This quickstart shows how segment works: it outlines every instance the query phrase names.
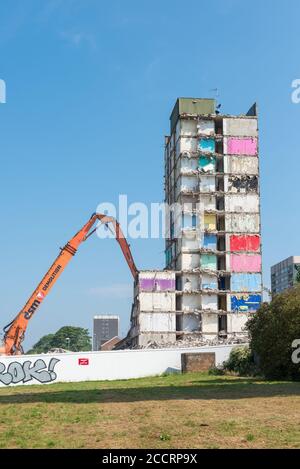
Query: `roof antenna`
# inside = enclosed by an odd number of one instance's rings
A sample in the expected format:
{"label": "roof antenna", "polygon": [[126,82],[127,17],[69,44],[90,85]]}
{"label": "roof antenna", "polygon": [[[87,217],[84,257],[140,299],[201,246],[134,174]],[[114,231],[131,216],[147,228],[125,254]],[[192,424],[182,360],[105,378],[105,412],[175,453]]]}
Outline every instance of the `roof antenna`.
{"label": "roof antenna", "polygon": [[214,97],[216,102],[216,114],[220,114],[220,109],[222,105],[218,102],[219,100],[220,95],[219,90],[218,88],[213,88],[215,89],[210,89],[209,91],[214,93]]}

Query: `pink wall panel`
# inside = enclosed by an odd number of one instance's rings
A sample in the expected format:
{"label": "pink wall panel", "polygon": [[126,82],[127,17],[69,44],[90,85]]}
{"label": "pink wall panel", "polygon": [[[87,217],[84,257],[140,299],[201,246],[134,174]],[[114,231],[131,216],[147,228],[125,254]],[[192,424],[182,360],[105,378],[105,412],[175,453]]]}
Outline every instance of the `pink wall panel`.
{"label": "pink wall panel", "polygon": [[241,138],[243,139],[235,138],[228,138],[227,141],[227,152],[228,154],[247,155],[256,155],[257,153],[257,139],[255,138]]}
{"label": "pink wall panel", "polygon": [[233,254],[230,256],[231,270],[233,272],[260,272],[261,270],[261,256],[259,255],[237,255]]}

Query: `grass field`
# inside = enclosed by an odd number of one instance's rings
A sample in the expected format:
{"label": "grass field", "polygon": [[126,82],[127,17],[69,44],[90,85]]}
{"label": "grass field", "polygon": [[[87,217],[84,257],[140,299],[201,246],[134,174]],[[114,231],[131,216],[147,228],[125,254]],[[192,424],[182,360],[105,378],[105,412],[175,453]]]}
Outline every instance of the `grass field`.
{"label": "grass field", "polygon": [[268,382],[247,378],[241,378],[194,373],[114,382],[90,382],[7,388],[0,388],[0,448],[232,448],[295,448],[300,447],[300,383],[282,382]]}

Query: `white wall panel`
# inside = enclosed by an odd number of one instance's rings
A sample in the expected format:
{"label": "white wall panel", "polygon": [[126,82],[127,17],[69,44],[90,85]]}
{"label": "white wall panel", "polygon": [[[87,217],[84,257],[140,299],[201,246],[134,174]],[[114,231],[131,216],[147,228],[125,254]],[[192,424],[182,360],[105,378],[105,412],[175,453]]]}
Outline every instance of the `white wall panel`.
{"label": "white wall panel", "polygon": [[258,175],[259,169],[258,158],[254,156],[240,156],[224,155],[224,169],[225,173],[230,173],[240,175],[248,174],[251,175]]}
{"label": "white wall panel", "polygon": [[239,214],[225,214],[225,227],[227,232],[238,233],[259,233],[259,214],[243,214],[243,217]]}
{"label": "white wall panel", "polygon": [[176,313],[140,313],[139,318],[140,332],[145,332],[149,331],[167,332],[176,331]]}
{"label": "white wall panel", "polygon": [[259,196],[256,194],[251,194],[233,194],[225,196],[225,210],[229,212],[259,212]]}
{"label": "white wall panel", "polygon": [[242,119],[234,118],[223,118],[223,134],[225,135],[246,137],[249,136],[253,137],[257,136],[257,119],[253,119],[241,118]]}

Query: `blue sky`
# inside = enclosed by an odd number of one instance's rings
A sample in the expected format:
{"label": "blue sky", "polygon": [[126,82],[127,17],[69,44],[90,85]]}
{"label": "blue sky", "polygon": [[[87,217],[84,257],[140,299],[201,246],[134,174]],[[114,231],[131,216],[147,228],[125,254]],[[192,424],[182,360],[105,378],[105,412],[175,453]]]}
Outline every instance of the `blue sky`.
{"label": "blue sky", "polygon": [[[223,113],[245,113],[256,100],[259,105],[264,276],[268,285],[270,265],[290,255],[299,255],[299,140],[300,106],[291,102],[291,82],[300,76],[299,45],[299,24],[300,4],[298,0],[278,1],[215,0],[211,2],[192,0],[186,3],[176,0],[134,0],[105,2],[101,0],[2,0],[0,6],[0,78],[7,83],[7,103],[0,106],[0,175],[1,209],[0,255],[2,270],[0,289],[1,304],[0,325],[5,325],[19,311],[58,253],[58,249],[82,226],[100,202],[116,202],[119,194],[127,194],[129,202],[160,202],[163,198],[163,138],[169,129],[169,116],[177,96],[213,97],[211,89],[218,87]],[[31,346],[41,336],[67,324],[91,327],[93,314],[108,313],[120,314],[123,334],[127,329],[131,304],[131,275],[114,241],[94,238],[84,245],[31,322],[27,331],[25,348]],[[132,240],[131,245],[137,265],[142,269],[164,267],[163,240]]]}

